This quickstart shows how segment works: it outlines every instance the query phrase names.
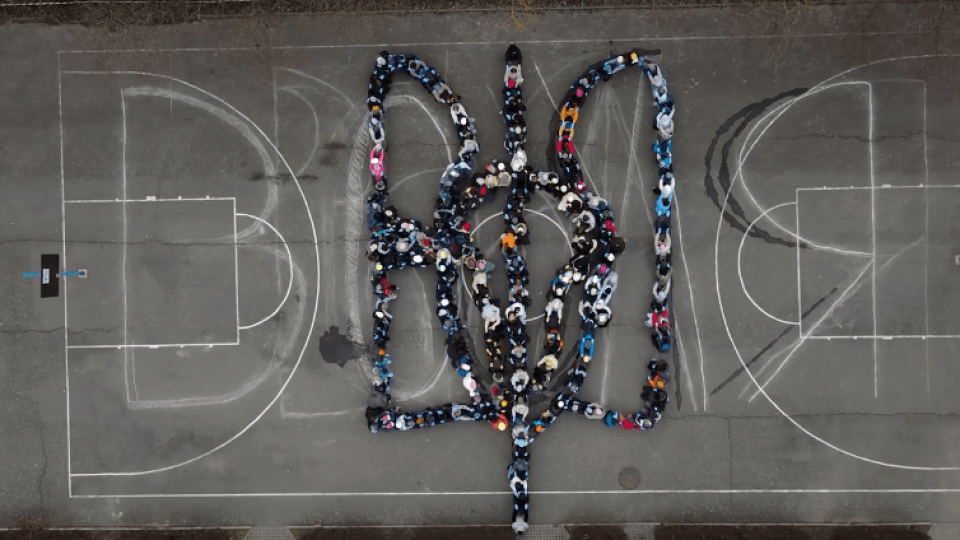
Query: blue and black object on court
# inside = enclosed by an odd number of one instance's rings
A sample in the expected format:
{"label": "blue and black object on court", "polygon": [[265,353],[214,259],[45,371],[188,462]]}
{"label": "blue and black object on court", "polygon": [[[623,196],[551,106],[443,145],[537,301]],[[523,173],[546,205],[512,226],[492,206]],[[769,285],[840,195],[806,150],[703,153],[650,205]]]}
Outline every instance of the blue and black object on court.
{"label": "blue and black object on court", "polygon": [[59,254],[41,254],[41,267],[40,276],[41,280],[40,293],[41,298],[59,297]]}

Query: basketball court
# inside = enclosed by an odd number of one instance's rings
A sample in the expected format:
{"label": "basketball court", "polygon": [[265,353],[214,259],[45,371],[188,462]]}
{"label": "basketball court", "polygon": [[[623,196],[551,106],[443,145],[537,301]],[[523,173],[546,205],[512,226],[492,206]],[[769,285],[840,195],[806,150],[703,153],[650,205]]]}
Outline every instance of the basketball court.
{"label": "basketball court", "polygon": [[[677,99],[674,328],[670,409],[653,432],[625,432],[567,414],[531,448],[531,523],[667,521],[747,522],[960,521],[960,402],[956,398],[960,328],[954,293],[960,291],[960,223],[952,210],[960,200],[957,130],[960,111],[948,85],[932,74],[949,67],[952,57],[841,57],[848,38],[828,33],[804,37],[805,49],[777,68],[763,63],[758,39],[724,33],[703,10],[643,20],[641,12],[547,12],[538,28],[524,34],[496,24],[495,14],[474,15],[493,29],[488,40],[467,40],[455,28],[463,15],[393,17],[381,35],[342,35],[331,21],[308,33],[290,23],[288,44],[263,73],[261,50],[207,46],[200,33],[171,38],[170,47],[122,52],[85,50],[57,29],[0,28],[24,48],[39,36],[50,37],[31,58],[44,69],[34,73],[24,61],[5,62],[19,83],[2,90],[9,100],[32,100],[35,116],[0,108],[0,124],[41,134],[32,145],[0,130],[0,142],[44,162],[26,176],[4,165],[4,189],[48,206],[5,203],[5,294],[19,312],[2,318],[7,356],[1,419],[13,437],[2,448],[4,483],[14,486],[0,513],[6,523],[42,502],[53,522],[71,525],[482,524],[505,522],[511,510],[506,478],[510,438],[479,422],[404,433],[369,434],[363,415],[371,375],[365,368],[372,307],[366,256],[366,81],[379,50],[414,53],[438,69],[476,119],[482,160],[506,157],[499,106],[503,50],[513,41],[523,49],[530,162],[544,168],[553,106],[585,65],[635,47],[651,50]],[[581,396],[624,411],[638,409],[646,364],[654,352],[643,324],[652,282],[653,132],[649,90],[639,71],[619,75],[592,94],[578,123],[578,143],[590,185],[613,204],[628,249],[619,260],[613,324],[598,335],[596,363]],[[429,223],[437,179],[456,148],[456,134],[442,110],[412,79],[397,78],[387,104],[392,202],[402,213]],[[444,362],[444,335],[434,315],[434,272],[394,271],[400,290],[391,342],[396,400],[410,410],[463,399],[458,377]],[[531,202],[530,291],[538,314],[552,273],[567,259],[570,229],[549,200]],[[63,276],[58,297],[40,299],[32,273],[43,254],[59,254],[62,273],[85,269],[88,277]],[[473,221],[478,245],[494,256],[500,200],[483,208]],[[479,339],[482,320],[473,308],[465,318]],[[639,470],[639,485],[623,487],[622,472]],[[891,39],[883,32],[858,38],[880,45]],[[530,343],[542,343],[541,328],[533,322]]]}

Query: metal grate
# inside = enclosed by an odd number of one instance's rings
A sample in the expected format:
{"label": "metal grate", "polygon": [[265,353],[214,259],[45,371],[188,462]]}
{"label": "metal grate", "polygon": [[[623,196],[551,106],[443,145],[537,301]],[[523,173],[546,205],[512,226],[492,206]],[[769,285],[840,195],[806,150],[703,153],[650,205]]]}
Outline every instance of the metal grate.
{"label": "metal grate", "polygon": [[655,540],[654,533],[656,525],[652,524],[628,524],[623,526],[629,540]]}
{"label": "metal grate", "polygon": [[931,540],[960,540],[960,523],[954,522],[948,522],[944,523],[936,523],[932,524],[929,533]]}
{"label": "metal grate", "polygon": [[244,540],[293,540],[295,539],[287,527],[252,527],[244,538]]}
{"label": "metal grate", "polygon": [[[596,526],[622,529],[628,540],[655,540],[654,531],[656,524],[644,523],[630,523],[628,524],[608,524],[604,525],[598,524]],[[548,538],[560,540],[583,540],[574,536],[573,532],[575,528],[582,527],[589,529],[592,525],[579,525],[567,524],[559,528],[553,528],[558,532],[562,531],[562,533],[555,536],[544,537],[544,540]]]}
{"label": "metal grate", "polygon": [[528,538],[531,540],[568,540],[568,537],[563,530],[562,527],[550,525],[531,525],[523,538]]}

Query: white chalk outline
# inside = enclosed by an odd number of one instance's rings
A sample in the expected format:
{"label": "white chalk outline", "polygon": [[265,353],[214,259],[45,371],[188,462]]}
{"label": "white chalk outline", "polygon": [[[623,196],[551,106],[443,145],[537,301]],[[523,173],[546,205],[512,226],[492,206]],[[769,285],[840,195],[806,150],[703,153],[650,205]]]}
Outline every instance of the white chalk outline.
{"label": "white chalk outline", "polygon": [[[897,258],[905,252],[920,242],[922,238],[905,247],[891,257],[878,269],[875,268],[876,264],[876,260],[871,260],[854,279],[852,283],[845,289],[838,299],[834,301],[808,332],[801,333],[800,340],[805,341],[814,334],[824,321],[831,315],[836,308],[846,301],[850,294],[855,293],[859,282],[866,270],[872,267],[875,273],[882,271],[888,267]],[[803,344],[799,342],[795,342],[792,349],[773,373],[762,386],[766,387],[771,382],[788,362],[796,351]],[[755,392],[749,399],[751,403],[760,393]],[[871,339],[875,344],[877,340],[877,335],[864,338]],[[766,366],[765,364],[758,372],[762,372],[773,359],[772,357]]]}
{"label": "white chalk outline", "polygon": [[365,223],[365,184],[361,178],[363,168],[366,161],[366,151],[367,133],[361,124],[355,135],[351,160],[347,173],[347,183],[346,202],[348,216],[344,228],[344,271],[345,275],[344,280],[349,312],[348,329],[352,343],[360,343],[364,342],[360,309],[359,280],[358,269],[362,251],[361,244],[367,241],[361,236]]}
{"label": "white chalk outline", "polygon": [[[870,83],[859,81],[844,81],[822,86],[816,86],[804,93],[776,106],[762,117],[750,130],[745,138],[738,157],[737,170],[734,175],[732,183],[741,180],[741,185],[751,202],[760,212],[765,208],[757,200],[749,189],[743,169],[743,164],[769,129],[794,105],[801,100],[839,86],[858,85],[867,85],[869,92],[873,92]],[[815,248],[847,255],[869,258],[873,256],[873,253],[843,249],[828,245],[822,245],[799,236],[797,231],[791,231],[775,220],[767,218],[778,228],[786,234],[794,237],[798,243],[803,242]],[[872,119],[872,98],[868,100],[869,112]],[[761,126],[763,127],[753,140],[754,135]],[[770,121],[763,125],[771,117]]]}
{"label": "white chalk outline", "polygon": [[[289,270],[289,280],[287,289],[283,299],[271,313],[259,321],[250,325],[240,326],[238,320],[238,328],[241,330],[247,330],[255,327],[267,321],[277,314],[282,307],[287,301],[291,292],[294,279],[293,258],[288,243],[280,232],[271,224],[265,220],[253,215],[244,213],[235,213],[235,216],[247,217],[255,220],[265,225],[273,231],[283,244],[288,256]],[[238,319],[239,317],[239,308],[238,310]],[[235,241],[235,248],[237,243]]]}
{"label": "white chalk outline", "polygon": [[[682,230],[679,205],[679,195],[676,191],[674,194],[673,206],[677,221],[677,248],[687,279],[685,280],[690,293],[691,311],[693,315],[695,331],[697,338],[697,346],[699,357],[701,381],[703,396],[703,410],[705,413],[708,409],[708,397],[704,365],[705,361],[702,348],[702,343],[700,329],[694,299],[693,281],[690,276],[689,267],[685,258],[685,251],[682,246]],[[686,378],[691,385],[691,395],[692,393],[692,382],[690,377]]]}
{"label": "white chalk outline", "polygon": [[[273,406],[279,399],[292,379],[301,362],[310,340],[316,320],[319,305],[320,283],[320,264],[317,232],[310,207],[296,174],[271,140],[256,123],[223,99],[195,85],[168,75],[136,71],[63,71],[58,68],[58,80],[63,74],[88,75],[129,75],[154,77],[181,84],[215,100],[231,110],[250,126],[254,128],[272,149],[291,175],[303,201],[311,230],[316,260],[316,277],[314,307],[312,319],[309,325],[302,350],[288,377],[270,403],[244,428],[226,441],[204,453],[174,465],[145,471],[88,473],[79,474],[68,472],[69,477],[134,476],[138,476],[171,470],[202,459],[223,448],[241,436],[260,420]],[[67,373],[69,373],[68,354],[65,350],[65,362]],[[71,482],[69,497],[74,498]],[[63,192],[64,176],[61,175],[61,187]],[[66,408],[69,416],[69,397]],[[68,463],[72,460],[68,453]],[[61,154],[64,147],[61,143]],[[60,53],[58,51],[58,67]],[[68,428],[68,440],[70,435]]]}
{"label": "white chalk outline", "polygon": [[281,418],[298,419],[321,418],[321,417],[340,416],[353,412],[360,413],[364,412],[364,407],[361,406],[334,411],[318,412],[294,412],[286,409],[286,402],[287,398],[286,394],[280,399],[279,406],[280,414]]}
{"label": "white chalk outline", "polygon": [[[211,396],[191,397],[172,399],[148,400],[140,400],[137,388],[134,349],[130,349],[129,369],[126,362],[123,369],[126,377],[128,372],[133,385],[135,399],[126,398],[128,408],[137,410],[158,409],[166,409],[220,405],[234,401],[243,397],[257,388],[276,371],[289,352],[278,353],[276,348],[270,363],[257,377],[248,381],[238,388],[228,393]],[[304,277],[295,263],[291,267],[291,279],[298,283],[301,296],[305,296],[305,291],[303,287]],[[302,322],[302,310],[298,309],[291,323],[293,328],[299,328]],[[276,250],[270,249],[278,259],[284,257]],[[256,244],[246,244],[251,247],[263,248]],[[297,331],[290,339],[296,339]],[[285,256],[290,259],[289,250]],[[127,382],[128,392],[129,397],[129,382]],[[281,415],[283,406],[281,399]],[[210,350],[211,346],[204,349]]]}
{"label": "white chalk outline", "polygon": [[[867,81],[843,81],[827,85],[823,83],[792,99],[778,105],[765,115],[750,129],[739,152],[736,172],[730,189],[739,180],[750,201],[760,210],[764,210],[749,189],[743,169],[743,164],[769,129],[794,105],[801,100],[827,90],[841,86],[854,85],[863,85],[867,87],[868,95],[868,117],[870,165],[871,170],[870,189],[875,186],[873,175],[873,113],[872,84]],[[875,251],[870,253],[844,249],[816,243],[801,237],[798,230],[790,231],[777,221],[768,216],[770,222],[787,234],[793,236],[796,240],[798,250],[801,241],[816,249],[834,252],[846,255],[867,257],[871,259],[871,265],[875,260]],[[769,384],[786,364],[802,343],[798,341],[774,373],[763,385]],[[801,341],[813,331],[804,334],[803,330],[800,295],[801,290],[798,276],[798,325]],[[839,301],[835,301],[827,311],[828,314],[838,305]],[[795,190],[795,201],[799,201],[799,192]],[[753,140],[754,134],[762,125],[763,127]],[[749,400],[751,403],[758,393],[754,393]],[[825,318],[821,317],[816,326],[822,323]],[[799,212],[795,218],[799,225]]]}
{"label": "white chalk outline", "polygon": [[[122,213],[121,262],[121,284],[123,292],[122,304],[123,314],[123,346],[125,384],[127,383],[126,374],[126,368],[129,361],[129,352],[126,347],[128,343],[128,296],[126,275],[128,240],[127,203],[121,202]],[[121,176],[122,180],[122,187],[121,198],[123,202],[127,200],[127,166],[126,162],[127,144],[127,127],[125,94],[121,88],[120,92],[122,117],[122,148],[121,152],[122,160]],[[126,393],[129,395],[129,388]]]}
{"label": "white chalk outline", "polygon": [[794,204],[795,208],[795,231],[797,240],[795,242],[797,285],[797,325],[799,329],[799,334],[803,336],[803,314],[801,268],[801,244],[799,240],[800,224],[799,190],[796,191]]}
{"label": "white chalk outline", "polygon": [[627,129],[623,111],[620,106],[617,92],[612,92],[617,107],[620,114],[615,115],[625,134],[629,134],[630,140],[627,147],[628,161],[624,189],[624,200],[621,206],[625,209],[628,205],[631,183],[637,187],[643,202],[647,222],[654,222],[650,210],[651,206],[647,199],[645,185],[643,180],[639,157],[639,138],[644,115],[643,111],[647,110],[642,104],[647,78],[642,75],[638,78],[638,86],[632,126],[630,130]]}
{"label": "white chalk outline", "polygon": [[[890,463],[868,458],[843,449],[814,434],[798,422],[778,405],[766,392],[747,365],[734,339],[725,313],[720,286],[719,271],[719,241],[723,223],[723,219],[733,187],[739,178],[735,175],[724,199],[724,204],[721,210],[716,231],[714,250],[714,267],[715,287],[720,311],[725,331],[735,353],[742,367],[759,392],[777,412],[806,435],[827,447],[847,456],[867,463],[896,469],[922,471],[960,471],[960,467],[939,467],[913,466]],[[947,56],[954,57],[958,54],[945,54],[943,55],[917,55],[883,59],[861,64],[834,75],[817,84],[809,91],[789,101],[785,105],[791,106],[805,96],[813,94],[823,90],[829,82],[869,66],[877,65],[886,62],[923,59]],[[936,492],[932,490],[921,490],[916,492],[927,493]],[[763,122],[772,112],[766,115],[758,124]]]}
{"label": "white chalk outline", "polygon": [[[843,292],[830,306],[807,333],[801,333],[789,352],[777,368],[760,387],[759,390],[763,389],[773,381],[790,360],[794,354],[820,325],[832,314],[836,307],[841,305],[855,289],[863,276],[867,270],[874,266],[874,261],[870,261],[864,267],[858,275],[852,280],[850,284]],[[757,397],[758,393],[757,391],[747,400],[751,402]]]}
{"label": "white chalk outline", "polygon": [[[365,211],[364,194],[371,189],[370,184],[364,183],[361,177],[366,159],[367,131],[361,127],[356,133],[347,178],[347,206],[352,215],[346,220],[345,231],[345,283],[349,308],[349,319],[348,330],[352,341],[356,343],[364,342],[360,310],[358,270],[361,253],[360,245],[367,241],[361,237],[365,221]],[[438,118],[421,100],[420,94],[395,94],[386,98],[384,102],[385,108],[407,104],[417,105],[429,118],[440,136],[447,154],[447,163],[454,162],[452,146],[449,141],[448,132],[441,128]]]}

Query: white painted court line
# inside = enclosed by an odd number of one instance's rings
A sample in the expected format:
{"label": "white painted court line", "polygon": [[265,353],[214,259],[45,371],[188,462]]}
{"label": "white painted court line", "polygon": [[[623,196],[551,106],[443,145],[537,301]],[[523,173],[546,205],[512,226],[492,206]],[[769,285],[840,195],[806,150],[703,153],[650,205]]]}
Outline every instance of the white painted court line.
{"label": "white painted court line", "polygon": [[198,197],[158,198],[132,199],[122,198],[114,199],[66,200],[62,201],[66,204],[101,203],[130,203],[153,202],[179,202],[202,201],[231,201],[236,202],[236,197],[211,197]]}
{"label": "white painted court line", "polygon": [[[752,126],[745,139],[739,154],[736,173],[733,178],[734,183],[739,182],[742,188],[752,203],[760,212],[765,208],[756,199],[751,191],[743,170],[743,165],[770,128],[788,111],[800,101],[830,89],[843,86],[869,85],[869,83],[858,81],[843,81],[830,84],[824,84],[813,87],[808,91],[776,106]],[[791,231],[774,219],[768,218],[776,226],[786,234],[795,238],[797,242],[803,242],[815,248],[848,255],[868,258],[873,257],[871,253],[844,249],[826,245],[822,245],[799,236],[799,231]],[[759,133],[753,137],[759,128]],[[765,124],[765,122],[772,117],[770,121]]]}
{"label": "white painted court line", "polygon": [[[868,269],[875,266],[875,260],[871,260],[837,300],[833,302],[830,306],[807,333],[803,332],[802,324],[798,322],[799,338],[791,347],[789,352],[776,369],[767,379],[751,396],[748,401],[752,402],[774,379],[786,365],[801,346],[820,326],[831,314],[837,306],[842,304]],[[784,203],[767,209],[758,218],[753,221],[743,234],[741,240],[741,249],[745,239],[756,222],[774,209],[792,204],[797,207],[797,227],[795,237],[797,241],[798,311],[802,311],[802,302],[800,298],[801,285],[800,280],[800,268],[799,245],[800,240],[799,231],[799,191],[796,190],[796,201]],[[738,275],[740,271],[740,254],[738,250]],[[740,273],[741,285],[743,286],[742,275]],[[802,312],[798,320],[802,322]],[[745,293],[747,288],[743,287]]]}
{"label": "white painted court line", "polygon": [[[525,208],[525,211],[542,217],[554,225],[561,233],[564,237],[570,253],[573,257],[574,251],[569,234],[567,231],[555,217],[533,209]],[[473,227],[474,235],[484,225],[493,219],[502,216],[504,212],[496,212],[485,218],[478,224]],[[469,298],[472,293],[468,290],[467,281],[464,274],[464,268],[460,267],[460,273],[461,277],[460,281],[461,289],[466,298]],[[541,319],[545,317],[545,313],[541,312],[539,315],[527,318],[527,322],[533,322]],[[416,173],[406,177],[394,185],[394,189],[400,186],[402,182],[423,173]]]}
{"label": "white painted court line", "polygon": [[865,190],[908,189],[933,189],[956,188],[960,188],[960,184],[938,185],[921,184],[917,185],[893,185],[871,186],[856,186],[844,187],[840,186],[834,187],[827,186],[821,187],[806,187],[796,188],[797,191],[846,191]]}
{"label": "white painted court line", "polygon": [[[250,325],[239,326],[239,302],[238,305],[238,330],[246,330],[255,327],[267,321],[277,314],[282,307],[287,301],[291,292],[294,279],[294,273],[292,255],[288,243],[278,230],[271,224],[265,220],[253,215],[242,213],[235,213],[235,217],[240,216],[250,218],[262,223],[272,230],[282,242],[287,253],[289,266],[289,281],[287,289],[283,299],[271,313],[259,321]],[[235,235],[236,233],[236,218],[235,221]]]}
{"label": "white painted court line", "polygon": [[[621,38],[571,39],[543,40],[517,40],[512,42],[519,45],[569,43],[602,43],[617,42],[636,43],[694,41],[704,41],[715,40],[720,41],[757,39],[762,40],[809,38],[840,38],[849,37],[848,33],[811,33],[807,34],[748,35],[738,36],[697,36],[653,37],[649,36]],[[501,46],[500,42],[480,41],[457,41],[455,42],[426,42],[341,44],[298,46],[273,46],[273,50],[299,50],[361,48],[386,48],[431,46],[436,47],[463,46]],[[263,50],[253,47],[228,47],[223,48],[137,49],[96,50],[62,50],[57,52],[69,54],[108,54],[142,52],[152,53],[165,52],[209,52],[232,51],[258,51]],[[857,33],[858,36],[880,36],[927,35],[928,31],[897,31],[895,32],[871,32]]]}
{"label": "white painted court line", "polygon": [[[70,395],[68,338],[69,340],[67,295],[68,284],[65,280],[63,290],[64,296],[64,350],[66,415],[67,445],[68,497],[72,497],[72,479],[71,450]],[[65,201],[64,145],[63,140],[63,120],[61,68],[59,51],[57,55],[58,78],[58,93],[60,152],[61,198],[61,221],[63,266],[67,266],[66,252]]]}
{"label": "white painted court line", "polygon": [[[790,360],[793,355],[799,348],[822,324],[833,312],[838,306],[842,305],[851,294],[856,291],[857,285],[867,270],[875,266],[875,261],[870,261],[861,271],[836,301],[835,300],[808,332],[807,334],[802,334],[794,347],[774,372],[767,380],[749,399],[751,403],[759,394],[765,388]],[[885,264],[889,264],[896,258],[894,257]],[[876,338],[872,341],[876,344]]]}
{"label": "white painted court line", "polygon": [[[239,297],[239,267],[238,244],[237,221],[237,210],[236,201],[234,198],[232,211],[233,213],[233,238],[235,262],[235,291],[236,313],[236,340],[239,344],[240,336],[240,330]],[[292,257],[290,258],[291,270],[290,280],[292,285],[293,278],[292,263]]]}
{"label": "white painted court line", "polygon": [[100,345],[68,345],[66,349],[115,349],[136,348],[149,349],[172,348],[202,347],[207,348],[227,346],[238,346],[240,342],[219,342],[215,343],[209,343],[155,344],[132,344]]}
{"label": "white painted court line", "polygon": [[[623,211],[626,211],[631,184],[636,185],[641,196],[646,217],[648,223],[654,222],[650,209],[652,205],[648,203],[639,159],[640,149],[639,143],[641,128],[644,118],[643,112],[647,109],[644,105],[643,100],[645,88],[648,84],[646,77],[641,73],[638,79],[638,84],[633,122],[630,131],[629,153],[624,191]],[[628,131],[622,114],[616,115],[625,133]],[[664,60],[661,54],[660,66]]]}
{"label": "white painted court line", "polygon": [[[320,283],[320,260],[316,227],[310,207],[296,174],[285,158],[259,126],[237,109],[221,98],[204,89],[180,79],[166,75],[136,71],[109,71],[81,72],[73,71],[74,74],[102,75],[129,75],[155,77],[164,80],[177,82],[218,102],[232,111],[239,124],[232,122],[232,118],[219,117],[243,133],[252,127],[266,143],[270,145],[292,177],[303,202],[306,216],[310,224],[315,253],[316,275],[314,306],[312,318],[308,326],[303,347],[287,379],[270,402],[250,423],[237,433],[213,449],[176,464],[145,471],[88,473],[80,474],[69,473],[73,476],[83,477],[118,476],[137,476],[157,473],[178,468],[206,457],[220,450],[244,434],[264,416],[279,399],[289,384],[301,362],[308,346],[315,325],[319,305]],[[198,106],[216,115],[221,109],[187,96],[181,96],[178,98],[189,103],[196,101]],[[158,89],[147,88],[135,90],[150,95],[160,95]],[[133,89],[125,89],[126,93]]]}
{"label": "white painted court line", "polygon": [[[796,201],[778,204],[765,210],[756,218],[749,225],[742,236],[737,253],[737,272],[741,287],[746,296],[753,306],[764,315],[773,320],[786,325],[795,325],[799,326],[802,317],[798,317],[798,321],[790,321],[776,317],[765,310],[758,304],[750,294],[745,285],[742,272],[742,251],[747,237],[757,222],[764,218],[771,212],[779,208],[792,205],[796,207],[797,203]],[[798,267],[798,280],[799,278],[799,265]],[[797,242],[798,247],[800,242]]]}
{"label": "white painted court line", "polygon": [[[925,321],[925,330],[926,334],[930,334],[929,304],[928,285],[929,247],[928,235],[929,229],[929,190],[924,191],[925,205],[924,236],[924,299]],[[925,79],[923,82],[923,99],[922,103],[923,111],[923,127],[922,131],[923,139],[924,167],[924,184],[929,185],[929,171],[928,152],[927,129],[927,85]],[[929,342],[924,343],[925,353],[926,386],[929,400],[930,394],[930,369]]]}
{"label": "white painted court line", "polygon": [[807,339],[824,340],[889,340],[912,339],[919,339],[924,340],[931,339],[960,339],[960,335],[921,335],[916,334],[912,335],[872,335],[850,336],[812,336]]}
{"label": "white painted court line", "polygon": [[[868,126],[870,186],[872,254],[872,278],[871,282],[872,290],[873,322],[873,335],[878,334],[878,324],[876,290],[877,264],[876,229],[876,196],[874,142],[875,138],[874,125],[874,106],[873,89],[871,83],[866,83],[868,88],[869,121]],[[874,367],[874,397],[878,399],[878,371],[879,367],[878,356],[878,341],[874,338],[873,343]]]}
{"label": "white painted court line", "polygon": [[[199,202],[224,201],[232,203],[235,215],[236,205],[236,197],[188,197],[131,199],[127,198],[126,171],[126,141],[125,96],[121,91],[121,100],[123,113],[122,128],[123,137],[122,142],[122,193],[123,197],[118,199],[64,200],[63,204],[122,204],[123,221],[122,256],[122,271],[123,303],[124,319],[124,344],[88,345],[67,345],[67,349],[125,349],[125,367],[128,361],[126,349],[138,348],[187,347],[239,346],[239,328],[234,342],[200,343],[150,344],[129,344],[127,337],[127,301],[126,266],[127,229],[126,222],[126,204],[131,203]],[[238,276],[237,235],[236,223],[234,219],[235,273],[235,289],[237,304],[237,318],[239,322]],[[66,253],[64,232],[64,255]]]}
{"label": "white painted court line", "polygon": [[[541,496],[550,495],[720,495],[755,494],[794,494],[798,495],[813,494],[931,494],[935,493],[960,494],[960,488],[872,489],[825,489],[670,489],[600,490],[546,490],[542,491],[530,490],[529,494]],[[258,497],[369,497],[428,496],[507,496],[513,493],[509,491],[453,491],[449,492],[385,492],[381,493],[345,492],[318,493],[306,492],[280,493],[214,494],[191,493],[187,494],[120,494],[98,495],[72,495],[74,499],[127,498],[235,498]]]}
{"label": "white painted court line", "polygon": [[[729,204],[730,193],[739,178],[735,175],[724,201],[715,234],[714,251],[714,266],[715,288],[721,316],[726,334],[742,367],[759,392],[780,415],[808,436],[827,447],[843,455],[868,463],[901,470],[946,471],[958,471],[960,467],[924,466],[906,465],[875,460],[841,448],[818,436],[807,429],[790,415],[761,387],[752,371],[748,367],[734,339],[725,312],[719,277],[719,243],[723,222],[723,213]],[[956,54],[934,55],[929,54],[899,57],[872,61],[852,67],[825,80],[813,87],[810,91],[787,102],[787,109],[804,97],[820,91],[831,82],[863,68],[887,62],[936,58],[943,56],[955,57],[960,55]],[[776,111],[776,110],[761,118],[760,123]],[[929,490],[920,490],[921,493],[937,492]],[[906,489],[898,492],[911,492]]]}
{"label": "white painted court line", "polygon": [[[927,209],[925,220],[924,248],[925,252],[924,278],[925,282],[925,319],[927,334],[908,334],[904,335],[880,334],[849,336],[810,336],[806,339],[817,340],[855,340],[859,339],[870,340],[924,339],[959,339],[960,335],[929,335],[929,319],[927,282],[927,265],[926,260],[928,256],[927,231],[929,216],[929,189],[955,189],[960,188],[960,184],[929,185],[929,170],[927,165],[925,173],[927,181],[923,184],[913,185],[854,186],[831,186],[796,188],[798,203],[799,201],[799,192],[846,191],[870,191],[895,189],[924,190]],[[925,347],[928,391],[929,391],[929,346],[928,343]],[[800,279],[799,246],[798,248],[798,284]],[[926,136],[924,135],[924,151],[926,160]],[[799,234],[799,211],[798,213],[797,231]],[[924,102],[927,97],[924,91]],[[926,133],[926,127],[924,127],[924,134]]]}
{"label": "white painted court line", "polygon": [[[697,490],[690,490],[690,492],[697,493],[713,493],[711,492],[726,493],[757,492],[767,493],[788,492],[796,492],[800,491],[807,492],[841,492],[845,493],[854,492],[931,492],[931,490],[855,490],[788,490],[711,490],[707,491]],[[677,493],[686,492],[683,490],[666,490],[660,491],[652,490],[650,492]],[[577,492],[533,492],[536,493],[579,493]],[[489,492],[492,493],[509,493],[507,492]],[[621,491],[614,491],[613,493],[621,493]],[[581,493],[589,493],[587,492],[578,492]],[[594,493],[602,493],[600,492],[591,492]],[[949,490],[952,492],[955,490]]]}

